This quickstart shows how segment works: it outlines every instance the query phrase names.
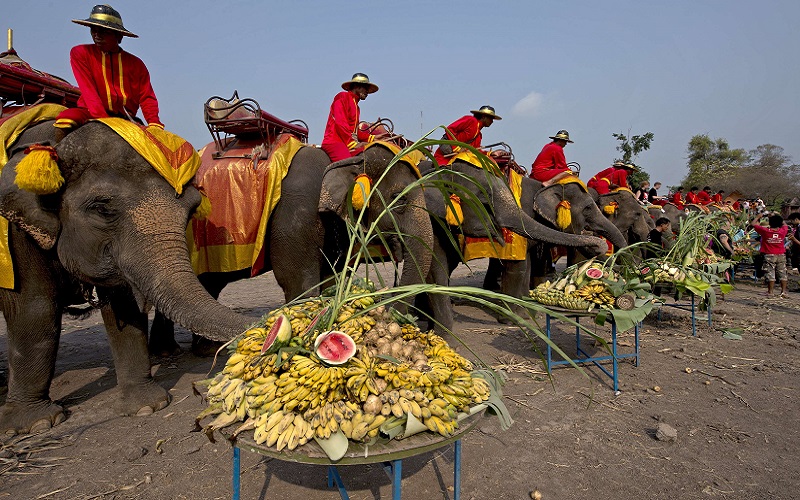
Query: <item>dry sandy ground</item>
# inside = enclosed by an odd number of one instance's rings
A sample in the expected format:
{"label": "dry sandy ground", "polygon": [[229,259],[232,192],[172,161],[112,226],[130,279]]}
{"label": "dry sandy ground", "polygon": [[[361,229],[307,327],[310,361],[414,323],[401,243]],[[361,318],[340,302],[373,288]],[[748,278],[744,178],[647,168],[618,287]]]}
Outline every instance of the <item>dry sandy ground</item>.
{"label": "dry sandy ground", "polygon": [[[538,489],[544,499],[623,498],[662,499],[684,498],[775,499],[797,498],[800,485],[800,397],[798,393],[800,294],[793,292],[788,300],[764,299],[752,283],[742,283],[714,311],[712,328],[700,320],[697,337],[692,337],[688,312],[666,308],[660,323],[654,314],[645,320],[641,334],[641,361],[638,367],[624,361],[620,367],[620,394],[614,395],[609,380],[593,367],[582,373],[570,366],[554,369],[552,381],[546,377],[541,360],[520,331],[500,325],[479,308],[457,304],[458,332],[482,359],[509,370],[505,401],[516,422],[509,431],[501,431],[495,417],[486,418],[463,439],[462,499],[525,499]],[[69,420],[44,434],[24,440],[6,440],[0,467],[17,464],[0,475],[0,499],[210,499],[231,497],[231,447],[224,442],[210,443],[203,434],[191,432],[195,415],[203,408],[203,402],[191,392],[191,382],[205,377],[212,361],[187,354],[153,361],[156,380],[172,392],[173,401],[167,408],[148,417],[117,417],[110,409],[115,393],[114,369],[99,314],[82,321],[67,320],[51,395],[69,408]],[[327,488],[325,467],[287,463],[242,453],[242,498],[339,498],[337,491]],[[453,499],[453,448],[448,447],[403,461],[403,498]],[[220,300],[255,318],[280,304],[282,296],[270,275],[229,286]],[[391,499],[391,485],[381,466],[343,466],[341,473],[353,499]],[[456,284],[480,285],[486,262],[478,261],[473,274],[463,266],[456,272]],[[560,325],[553,338],[569,353],[574,353],[572,330]],[[675,442],[656,439],[658,424],[666,424],[676,432]],[[719,328],[744,327],[743,340],[725,340]],[[0,369],[5,369],[7,354],[4,329],[0,334]],[[632,348],[632,332],[620,337],[623,350]],[[182,330],[178,338],[187,351],[191,337]]]}

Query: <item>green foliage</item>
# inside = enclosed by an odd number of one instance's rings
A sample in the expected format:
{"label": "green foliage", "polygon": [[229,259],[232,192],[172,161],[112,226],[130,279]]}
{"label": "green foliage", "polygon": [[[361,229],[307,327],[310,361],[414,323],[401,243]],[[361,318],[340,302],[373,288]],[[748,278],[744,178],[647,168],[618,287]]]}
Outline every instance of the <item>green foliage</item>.
{"label": "green foliage", "polygon": [[687,149],[688,166],[689,171],[682,183],[687,190],[692,186],[697,186],[701,188],[706,185],[716,188],[723,181],[732,177],[738,169],[745,165],[749,158],[748,153],[743,149],[731,149],[727,141],[723,138],[713,139],[706,134],[701,134],[691,137]]}
{"label": "green foliage", "polygon": [[[648,132],[642,135],[633,135],[630,138],[622,133],[614,133],[611,135],[621,143],[616,146],[617,151],[623,153],[621,160],[627,163],[635,161],[640,153],[649,149],[651,144],[654,139],[654,135],[652,132]],[[627,133],[630,134],[630,129]]]}

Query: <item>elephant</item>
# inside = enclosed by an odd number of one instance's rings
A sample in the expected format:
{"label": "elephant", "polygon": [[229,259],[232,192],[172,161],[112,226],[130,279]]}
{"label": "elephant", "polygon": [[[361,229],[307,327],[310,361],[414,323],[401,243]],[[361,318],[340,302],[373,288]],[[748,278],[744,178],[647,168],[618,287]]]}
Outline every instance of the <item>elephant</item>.
{"label": "elephant", "polygon": [[[460,185],[464,189],[470,190],[491,216],[489,223],[467,205],[462,203],[463,222],[454,232],[460,231],[464,236],[500,238],[498,228],[504,228],[533,241],[583,248],[592,255],[605,254],[607,247],[604,240],[590,236],[563,233],[547,227],[533,218],[533,191],[528,192],[530,200],[522,204],[531,208],[529,213],[518,206],[504,177],[492,175],[466,161],[457,160],[447,166],[437,169],[435,177],[446,182]],[[434,256],[427,282],[447,286],[449,282],[450,275],[461,260],[458,250],[452,246],[452,235],[448,235],[443,222],[433,223],[435,236]],[[501,292],[516,298],[527,294],[529,269],[527,260],[515,261],[506,261],[502,273]],[[451,329],[453,324],[452,306],[447,296],[440,294],[430,294],[428,298],[432,315],[438,323],[436,330]],[[435,187],[425,189],[426,205],[432,217],[444,222],[447,207],[442,190]],[[420,164],[420,169],[423,174],[434,172],[428,161]],[[426,304],[418,303],[421,309],[426,310]],[[606,224],[610,231],[613,225]],[[523,186],[523,198],[526,193]]]}
{"label": "elephant", "polygon": [[667,217],[671,222],[673,231],[678,231],[680,225],[680,221],[687,216],[686,212],[675,205],[671,203],[667,203],[665,206],[651,205],[647,209],[651,217],[654,221],[661,217]]}
{"label": "elephant", "polygon": [[[331,164],[325,151],[312,147],[301,147],[295,156],[281,185],[281,196],[270,216],[264,246],[267,251],[263,272],[272,270],[277,282],[283,289],[286,302],[302,296],[318,296],[320,283],[327,282],[335,270],[343,265],[349,236],[343,219],[348,216],[347,198],[357,176],[366,173],[375,183],[383,175],[395,154],[386,147],[377,144],[368,148],[360,155]],[[425,199],[420,187],[406,190],[419,176],[407,162],[398,162],[392,166],[380,182],[373,187],[378,191],[371,198],[364,221],[369,222],[380,219],[378,227],[392,243],[394,258],[405,262],[399,282],[403,285],[423,282],[428,272],[432,256],[433,236],[430,218],[425,209]],[[150,351],[156,353],[173,351],[177,345],[174,339],[173,325],[157,313],[150,335]],[[251,268],[230,272],[205,272],[198,279],[216,299],[227,284],[251,276]],[[205,355],[211,349],[200,340],[193,339],[195,354]],[[391,211],[396,225],[388,215],[381,216],[387,203],[400,201]],[[403,244],[391,233],[404,233]]]}
{"label": "elephant", "polygon": [[124,140],[103,123],[91,122],[68,134],[55,148],[57,166],[65,182],[55,194],[39,195],[17,189],[14,183],[19,163],[28,145],[55,145],[55,130],[51,119],[25,129],[8,151],[10,159],[0,175],[0,214],[8,220],[10,254],[16,273],[13,289],[0,289],[0,300],[7,327],[9,375],[7,396],[0,412],[0,433],[37,433],[48,429],[67,418],[64,409],[49,398],[49,390],[54,374],[63,314],[87,302],[101,310],[114,360],[119,391],[115,407],[122,415],[142,415],[161,409],[169,403],[169,393],[152,380],[146,338],[148,305],[156,306],[175,322],[211,339],[224,342],[240,334],[251,320],[219,304],[204,290],[192,272],[184,235],[188,220],[202,199],[197,190],[187,184],[181,195],[157,171]]}
{"label": "elephant", "polygon": [[654,222],[649,213],[636,199],[632,192],[627,189],[619,189],[599,196],[596,191],[590,188],[590,192],[598,205],[619,230],[629,243],[646,242],[650,231],[655,228]]}

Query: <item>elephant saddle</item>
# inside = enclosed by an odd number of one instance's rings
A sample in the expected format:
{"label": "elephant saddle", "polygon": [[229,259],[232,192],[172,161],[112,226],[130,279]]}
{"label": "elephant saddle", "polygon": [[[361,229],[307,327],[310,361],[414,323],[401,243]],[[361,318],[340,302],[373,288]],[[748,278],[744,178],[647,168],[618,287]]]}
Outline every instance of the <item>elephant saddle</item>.
{"label": "elephant saddle", "polygon": [[197,275],[208,272],[231,272],[250,268],[253,276],[265,272],[264,245],[269,217],[281,196],[281,184],[296,153],[303,145],[293,134],[283,134],[277,138],[268,152],[261,146],[261,141],[242,141],[227,149],[224,157],[217,157],[215,143],[210,143],[200,151],[201,163],[193,183],[211,202],[212,211],[204,220],[192,219],[187,230],[187,242],[194,271]]}

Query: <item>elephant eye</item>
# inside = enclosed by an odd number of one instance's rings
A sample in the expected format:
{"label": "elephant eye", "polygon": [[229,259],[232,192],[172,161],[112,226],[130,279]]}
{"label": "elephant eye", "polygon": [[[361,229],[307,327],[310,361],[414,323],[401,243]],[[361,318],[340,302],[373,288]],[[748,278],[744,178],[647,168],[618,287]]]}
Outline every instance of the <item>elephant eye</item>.
{"label": "elephant eye", "polygon": [[111,198],[107,197],[101,198],[96,198],[89,202],[87,206],[87,210],[95,213],[105,218],[111,218],[116,216],[117,212],[111,206]]}

